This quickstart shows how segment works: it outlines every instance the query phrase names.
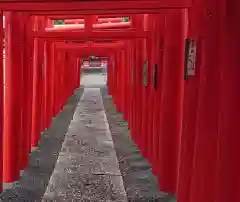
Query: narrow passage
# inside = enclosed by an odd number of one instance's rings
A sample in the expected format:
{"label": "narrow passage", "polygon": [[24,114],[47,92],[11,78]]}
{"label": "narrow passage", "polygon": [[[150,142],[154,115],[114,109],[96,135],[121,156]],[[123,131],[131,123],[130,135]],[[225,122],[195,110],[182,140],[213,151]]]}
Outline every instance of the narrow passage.
{"label": "narrow passage", "polygon": [[85,88],[81,99],[77,107],[63,144],[53,173],[51,177],[43,199],[43,201],[89,201],[93,202],[108,201],[127,201],[126,193],[123,184],[123,182],[118,163],[114,146],[110,132],[103,105],[101,93],[99,88]]}

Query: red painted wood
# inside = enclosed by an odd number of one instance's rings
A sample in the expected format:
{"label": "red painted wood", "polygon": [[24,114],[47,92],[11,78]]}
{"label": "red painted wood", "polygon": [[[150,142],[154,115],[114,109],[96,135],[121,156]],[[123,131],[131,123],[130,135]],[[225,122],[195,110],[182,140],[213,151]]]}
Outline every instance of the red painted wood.
{"label": "red painted wood", "polygon": [[142,107],[143,103],[142,98],[142,90],[143,86],[142,79],[142,75],[143,57],[143,52],[140,50],[143,50],[143,44],[141,40],[139,38],[136,43],[136,56],[135,54],[136,60],[136,82],[136,94],[137,94],[135,102],[136,104],[136,126],[137,130],[136,132],[137,136],[136,138],[136,142],[139,148],[141,149],[142,127],[143,122],[142,121]]}
{"label": "red painted wood", "polygon": [[163,76],[162,72],[163,64],[164,42],[165,22],[165,16],[164,14],[160,14],[157,18],[156,25],[157,28],[156,33],[156,59],[155,63],[157,64],[157,79],[155,93],[155,98],[154,103],[155,103],[153,115],[153,132],[152,130],[153,136],[153,140],[152,144],[153,150],[153,172],[154,174],[158,174],[158,166],[162,163],[160,162],[159,161],[159,139],[161,134],[159,133],[160,113],[161,109],[159,104],[161,100],[162,84]]}
{"label": "red painted wood", "polygon": [[21,46],[20,41],[16,37],[16,33],[20,33],[20,26],[18,22],[19,18],[19,13],[8,12],[5,16],[5,20],[6,26],[5,30],[6,32],[5,36],[6,38],[6,53],[5,59],[6,63],[5,74],[5,89],[4,118],[5,116],[4,125],[4,136],[3,143],[4,147],[3,158],[3,182],[13,182],[18,180],[20,176],[20,164],[19,159],[22,134],[21,125],[22,93],[22,76],[21,53]]}
{"label": "red painted wood", "polygon": [[142,42],[143,52],[143,60],[141,64],[140,62],[140,67],[142,70],[141,82],[141,86],[142,94],[141,93],[142,107],[141,116],[142,120],[140,137],[140,141],[139,145],[141,152],[143,156],[147,157],[147,143],[146,141],[148,136],[147,131],[148,126],[147,126],[149,119],[148,121],[149,103],[148,104],[149,91],[148,91],[150,83],[149,83],[146,88],[143,84],[143,71],[144,61],[147,61],[148,63],[148,81],[149,79],[149,60],[148,55],[149,53],[147,49],[147,41],[145,38]]}
{"label": "red painted wood", "polygon": [[239,148],[239,121],[238,117],[240,112],[239,109],[239,70],[238,66],[239,62],[239,30],[236,24],[240,20],[239,10],[240,6],[239,2],[234,0],[235,1],[220,1],[218,9],[219,16],[219,35],[220,51],[219,64],[222,71],[220,89],[221,89],[219,110],[218,143],[218,156],[216,170],[215,197],[215,201],[223,202],[224,201],[239,201],[239,184],[240,182],[238,173],[240,164],[238,160]]}
{"label": "red painted wood", "polygon": [[52,32],[48,31],[44,32],[34,32],[34,37],[39,38],[45,38],[49,39],[53,38],[56,40],[78,40],[85,39],[83,40],[96,39],[122,39],[141,38],[146,38],[147,34],[147,33],[143,31],[141,32],[130,31],[132,30],[128,31],[94,31],[89,33],[85,32]]}
{"label": "red painted wood", "polygon": [[[84,24],[84,19],[66,19],[68,20],[64,20],[64,24]],[[60,19],[64,19],[66,18],[62,18]]]}
{"label": "red painted wood", "polygon": [[63,24],[65,25],[57,25],[53,27],[45,28],[45,31],[52,32],[58,32],[73,31],[80,31],[84,30],[84,24],[65,24],[67,25]]}
{"label": "red painted wood", "polygon": [[[40,139],[40,134],[44,128],[43,124],[43,120],[42,107],[44,106],[42,93],[43,95],[43,80],[44,70],[42,64],[43,66],[43,51],[44,45],[42,40],[40,39],[36,39],[34,40],[33,63],[33,87],[32,114],[32,131],[31,144],[31,148],[36,147]],[[34,22],[36,29],[40,29],[40,22],[41,18],[35,18]]]}
{"label": "red painted wood", "polygon": [[[219,122],[220,115],[219,113],[221,96],[227,96],[228,92],[231,96],[231,92],[223,91],[226,95],[221,94],[221,84],[224,82],[221,62],[220,45],[222,42],[220,36],[221,30],[219,29],[225,21],[222,21],[223,17],[220,16],[220,9],[225,9],[225,6],[220,8],[220,5],[213,1],[208,2],[204,2],[205,4],[203,9],[209,12],[203,14],[202,41],[202,65],[200,69],[198,105],[197,108],[197,120],[195,138],[193,162],[190,191],[190,201],[194,201],[198,202],[203,201],[209,202],[215,200],[215,196],[214,192],[216,184],[216,177],[217,163],[219,156],[219,152],[226,153],[223,151],[219,150],[219,133],[221,133]],[[227,108],[231,106],[222,106],[223,112]],[[231,107],[237,106],[236,105],[235,101]],[[232,183],[233,187],[237,186],[237,184]],[[238,99],[238,95],[236,95],[234,99]],[[204,179],[199,177],[204,175]],[[234,142],[231,146],[234,147]],[[235,201],[239,199],[238,196]],[[225,86],[223,90],[226,90]],[[230,67],[231,69],[231,62]]]}
{"label": "red painted wood", "polygon": [[77,60],[77,75],[76,84],[76,88],[82,87],[80,86],[81,76],[81,61],[79,57]]}
{"label": "red painted wood", "polygon": [[110,18],[103,17],[105,18],[98,18],[98,22],[101,23],[113,22],[111,23],[115,22],[121,22],[124,20],[120,17]]}
{"label": "red painted wood", "polygon": [[[3,126],[4,108],[4,81],[3,70],[4,66],[3,63],[3,59],[0,64],[0,71],[1,69],[0,78],[0,149],[1,147],[0,152],[0,194],[2,191],[3,171],[3,135]],[[0,52],[0,58],[4,58],[3,55],[3,12],[1,12],[0,15]]]}
{"label": "red painted wood", "polygon": [[94,11],[96,15],[98,10],[105,10],[103,11],[112,10],[119,10],[123,11],[129,9],[151,9],[174,8],[186,8],[191,7],[192,1],[188,0],[176,1],[178,0],[172,0],[152,1],[124,1],[124,3],[121,1],[96,1],[92,1],[72,2],[68,1],[64,2],[63,1],[59,2],[35,2],[32,0],[32,2],[26,2],[22,1],[22,2],[18,1],[6,2],[0,4],[0,10],[25,11],[54,11],[52,10],[59,11],[74,11],[78,10],[79,14],[81,14],[81,10],[85,10]]}
{"label": "red painted wood", "polygon": [[28,116],[30,117],[29,120],[29,130],[28,151],[29,153],[31,150],[31,146],[32,128],[33,124],[32,122],[32,118],[33,100],[33,66],[34,44],[34,40],[32,35],[33,21],[34,18],[32,16],[28,16],[27,23],[25,24],[26,28],[26,36],[27,44],[26,48],[27,54],[27,59],[29,67],[29,76],[30,80],[29,81],[31,85],[29,85],[29,95],[30,99],[27,101],[29,101]]}
{"label": "red painted wood", "polygon": [[196,75],[193,77],[189,77],[187,81],[185,81],[184,86],[184,93],[183,116],[181,141],[180,158],[179,173],[178,192],[177,197],[180,202],[190,202],[190,198],[189,191],[190,190],[192,173],[193,163],[194,149],[196,129],[197,119],[197,108],[198,104],[199,86],[200,69],[202,65],[203,51],[202,43],[201,38],[198,37],[201,35],[203,29],[202,25],[203,19],[202,7],[196,5],[189,11],[189,17],[188,36],[196,40],[197,40],[197,50],[196,71]]}
{"label": "red painted wood", "polygon": [[185,10],[173,10],[166,13],[166,18],[165,41],[163,60],[163,70],[162,93],[160,105],[161,109],[160,124],[160,128],[159,153],[159,158],[161,163],[159,167],[159,181],[160,189],[164,191],[172,193],[176,193],[177,184],[178,176],[178,162],[180,141],[181,127],[182,113],[183,95],[184,59],[184,49],[185,41],[184,43],[185,31]]}
{"label": "red painted wood", "polygon": [[[51,15],[49,16],[53,19],[61,19],[59,20],[65,19],[69,19],[76,18],[76,15],[78,19],[80,14],[81,18],[82,16],[91,15],[98,15],[105,16],[106,14],[106,17],[114,15],[119,16],[126,16],[138,14],[147,14],[145,13],[152,14],[157,14],[161,13],[163,8],[155,8],[157,9],[148,8],[140,9],[136,8],[134,9],[127,9],[107,10],[88,10],[68,11],[60,11],[52,10],[51,12],[47,11],[29,11],[29,14],[36,16],[46,16]],[[64,18],[62,17],[60,18],[59,16],[64,16]],[[192,6],[188,6],[186,7],[190,7]],[[69,17],[65,17],[66,15]]]}
{"label": "red painted wood", "polygon": [[150,163],[153,165],[154,156],[153,153],[154,153],[153,146],[153,142],[154,136],[153,138],[154,132],[153,134],[154,128],[154,111],[155,111],[157,107],[156,106],[157,104],[155,102],[156,96],[156,92],[152,85],[153,83],[153,72],[154,66],[157,62],[157,54],[159,42],[159,37],[156,37],[157,30],[156,29],[156,18],[160,17],[156,15],[149,15],[149,20],[150,22],[149,27],[149,31],[151,34],[151,36],[149,36],[149,46],[150,44],[149,51],[150,55],[149,60],[150,58],[149,79],[149,95],[150,93],[149,100],[149,106],[150,106],[149,110],[149,114],[148,129],[147,134],[150,134],[148,135],[147,144],[148,144],[147,155]]}
{"label": "red painted wood", "polygon": [[117,28],[115,29],[119,28],[117,29],[122,28],[120,29],[125,28],[130,28],[132,24],[131,22],[117,22],[115,23],[105,23],[97,24],[93,24],[93,28],[96,29],[100,29],[107,28],[105,29],[110,28],[108,29],[112,28],[110,29]]}
{"label": "red painted wood", "polygon": [[113,43],[113,42],[111,43],[98,43],[86,44],[78,43],[80,44],[70,43],[60,43],[56,44],[56,48],[63,49],[73,49],[71,50],[77,49],[75,50],[87,48],[88,49],[102,48],[106,49],[111,48],[124,48],[124,44],[123,42],[119,42]]}
{"label": "red painted wood", "polygon": [[22,131],[23,137],[21,141],[20,162],[20,169],[24,169],[28,166],[29,154],[29,144],[31,136],[31,119],[32,97],[32,77],[30,61],[30,57],[29,50],[31,50],[30,43],[30,34],[28,26],[31,28],[32,23],[31,25],[30,17],[27,15],[23,13],[19,16],[19,18],[22,22],[21,27],[21,32],[19,32],[18,36],[19,42],[20,40],[22,44],[21,47],[21,53],[22,51],[21,57],[23,69],[22,76],[23,82],[22,103]]}

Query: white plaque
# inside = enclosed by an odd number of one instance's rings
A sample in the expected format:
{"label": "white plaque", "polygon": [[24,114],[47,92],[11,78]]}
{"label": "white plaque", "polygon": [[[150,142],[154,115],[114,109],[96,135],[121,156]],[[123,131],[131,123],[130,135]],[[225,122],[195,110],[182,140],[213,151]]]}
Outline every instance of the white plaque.
{"label": "white plaque", "polygon": [[195,75],[195,71],[196,55],[196,41],[192,40],[189,40],[189,49],[188,53],[187,66],[187,75],[189,76],[193,76]]}

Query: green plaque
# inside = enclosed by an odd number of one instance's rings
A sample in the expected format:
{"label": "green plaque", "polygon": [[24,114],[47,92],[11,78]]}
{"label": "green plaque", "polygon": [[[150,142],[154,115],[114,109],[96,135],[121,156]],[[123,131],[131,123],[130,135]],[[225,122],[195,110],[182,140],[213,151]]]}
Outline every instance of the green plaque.
{"label": "green plaque", "polygon": [[152,80],[152,86],[155,90],[157,87],[157,64],[154,64],[153,69],[153,73],[152,77],[153,75]]}
{"label": "green plaque", "polygon": [[148,86],[148,61],[144,61],[143,72],[143,86],[146,87]]}

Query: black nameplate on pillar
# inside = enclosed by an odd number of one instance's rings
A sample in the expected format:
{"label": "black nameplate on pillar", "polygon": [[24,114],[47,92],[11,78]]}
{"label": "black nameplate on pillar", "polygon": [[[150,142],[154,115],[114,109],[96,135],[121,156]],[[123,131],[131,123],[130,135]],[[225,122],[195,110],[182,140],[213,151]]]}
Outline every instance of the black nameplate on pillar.
{"label": "black nameplate on pillar", "polygon": [[146,87],[148,86],[148,61],[144,61],[143,72],[143,86]]}
{"label": "black nameplate on pillar", "polygon": [[193,76],[195,75],[195,71],[196,55],[196,41],[189,38],[187,38],[185,42],[185,53],[184,70],[184,80],[187,80],[188,78],[188,76]]}
{"label": "black nameplate on pillar", "polygon": [[153,73],[152,77],[153,75],[152,80],[152,86],[155,90],[157,87],[157,64],[154,64],[153,69]]}

